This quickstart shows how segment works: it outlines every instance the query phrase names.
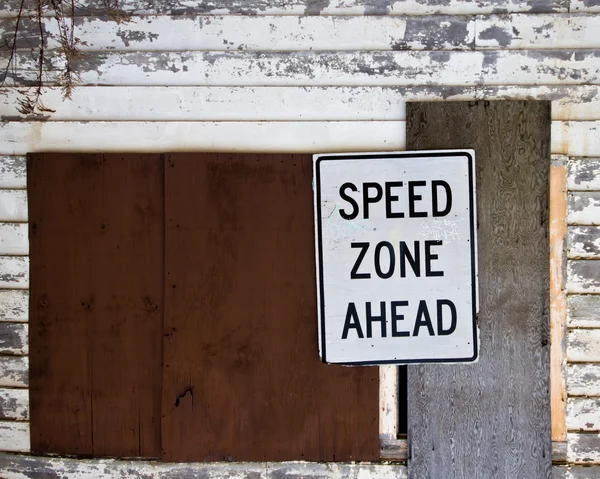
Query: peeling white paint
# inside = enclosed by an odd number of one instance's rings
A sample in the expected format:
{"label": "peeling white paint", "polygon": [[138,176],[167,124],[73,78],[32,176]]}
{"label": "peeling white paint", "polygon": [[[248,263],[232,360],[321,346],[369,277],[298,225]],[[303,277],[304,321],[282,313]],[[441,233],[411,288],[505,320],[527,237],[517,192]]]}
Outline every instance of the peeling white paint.
{"label": "peeling white paint", "polygon": [[569,398],[567,402],[567,427],[569,431],[585,431],[587,432],[600,430],[600,398]]}
{"label": "peeling white paint", "polygon": [[600,434],[587,434],[567,433],[567,459],[569,463],[586,464],[600,463]]}
{"label": "peeling white paint", "polygon": [[[0,188],[8,189],[25,188],[26,186],[26,162],[25,157],[0,156]],[[8,99],[6,92],[0,89],[0,112],[2,111],[3,106]],[[12,101],[16,103],[16,98],[12,96]],[[3,114],[5,113],[0,113],[0,118]]]}
{"label": "peeling white paint", "polygon": [[600,225],[600,192],[574,192],[569,194],[568,199],[567,224],[571,225]]}
{"label": "peeling white paint", "polygon": [[600,158],[573,158],[569,160],[568,167],[568,189],[571,191],[579,191],[600,190]]}
{"label": "peeling white paint", "polygon": [[31,448],[30,445],[30,427],[28,422],[6,421],[0,421],[0,450],[11,452],[29,452]]}
{"label": "peeling white paint", "polygon": [[0,255],[29,255],[28,227],[27,223],[0,223]]}
{"label": "peeling white paint", "polygon": [[0,388],[0,418],[12,420],[25,421],[29,420],[29,390],[25,389],[16,389]]}
{"label": "peeling white paint", "polygon": [[0,256],[0,288],[5,289],[29,289],[29,257],[23,256]]}
{"label": "peeling white paint", "polygon": [[0,190],[0,221],[9,222],[20,222],[27,221],[27,195],[26,190]]}
{"label": "peeling white paint", "polygon": [[23,388],[28,387],[29,362],[28,357],[22,356],[0,356],[0,387],[10,387]]}
{"label": "peeling white paint", "polygon": [[29,292],[21,290],[0,290],[0,322],[28,322],[29,300]]}
{"label": "peeling white paint", "polygon": [[600,329],[573,329],[568,331],[567,342],[567,358],[569,362],[600,362]]}
{"label": "peeling white paint", "polygon": [[571,364],[568,366],[567,379],[567,391],[570,396],[600,396],[600,363],[583,363],[581,364]]}

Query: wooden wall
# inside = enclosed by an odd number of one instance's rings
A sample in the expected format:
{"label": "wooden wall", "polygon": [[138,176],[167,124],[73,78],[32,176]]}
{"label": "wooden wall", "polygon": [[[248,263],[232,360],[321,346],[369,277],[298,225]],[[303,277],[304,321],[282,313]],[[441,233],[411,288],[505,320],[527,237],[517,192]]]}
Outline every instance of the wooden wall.
{"label": "wooden wall", "polygon": [[[78,33],[86,43],[87,54],[81,65],[83,84],[75,90],[72,101],[62,102],[58,87],[47,90],[45,105],[57,111],[37,117],[23,117],[16,109],[17,90],[9,86],[0,89],[0,303],[0,411],[0,449],[29,451],[27,384],[28,380],[27,302],[28,276],[27,205],[24,156],[29,151],[273,151],[277,152],[376,151],[405,149],[405,105],[408,100],[543,99],[552,100],[551,151],[569,164],[568,297],[568,462],[582,464],[600,464],[600,449],[598,408],[589,409],[600,397],[600,359],[597,349],[598,250],[600,127],[600,67],[599,44],[600,4],[587,0],[486,0],[475,2],[465,0],[404,2],[396,1],[309,1],[229,0],[216,9],[214,2],[201,0],[193,5],[175,0],[151,2],[123,1],[122,6],[133,15],[129,23],[116,25],[101,14],[101,1],[85,0],[78,11]],[[24,22],[15,81],[23,85],[31,76],[30,48],[35,34],[31,22]],[[0,13],[0,35],[9,35],[20,2],[6,0]],[[58,65],[55,26],[46,19],[49,64]]]}

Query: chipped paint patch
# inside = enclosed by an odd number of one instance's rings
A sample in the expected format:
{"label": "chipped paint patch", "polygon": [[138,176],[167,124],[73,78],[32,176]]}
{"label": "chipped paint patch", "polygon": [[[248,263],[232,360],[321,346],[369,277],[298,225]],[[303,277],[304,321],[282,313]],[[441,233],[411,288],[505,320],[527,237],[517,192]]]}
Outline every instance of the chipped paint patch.
{"label": "chipped paint patch", "polygon": [[567,426],[569,431],[584,431],[588,432],[600,430],[600,398],[569,398],[567,402]]}
{"label": "chipped paint patch", "polygon": [[8,389],[4,388],[0,390],[0,419],[6,419],[24,421],[29,420],[29,391],[26,389]]}
{"label": "chipped paint patch", "polygon": [[0,323],[0,354],[13,355],[27,355],[29,351],[28,348],[28,325],[21,323]]}
{"label": "chipped paint patch", "polygon": [[600,329],[572,329],[574,330],[569,330],[567,338],[567,359],[571,362],[600,362]]}
{"label": "chipped paint patch", "polygon": [[591,190],[600,190],[600,158],[571,158],[568,164],[569,173],[568,174],[568,186],[570,190],[580,191]]}
{"label": "chipped paint patch", "polygon": [[29,379],[29,363],[27,357],[9,356],[0,356],[0,387],[28,387]]}
{"label": "chipped paint patch", "polygon": [[[26,188],[26,161],[25,157],[19,156],[0,156],[0,188],[11,189],[22,188]],[[2,93],[0,93],[0,97],[6,96]],[[17,104],[12,102],[16,100],[12,100],[11,103],[15,105]]]}
{"label": "chipped paint patch", "polygon": [[571,192],[568,197],[568,209],[567,222],[571,225],[600,225],[600,192]]}
{"label": "chipped paint patch", "polygon": [[569,433],[567,436],[567,458],[569,462],[580,464],[592,464],[600,462],[600,435],[587,433],[583,434],[579,433]]}
{"label": "chipped paint patch", "polygon": [[21,290],[0,290],[0,322],[28,322],[29,298],[29,292]]}
{"label": "chipped paint patch", "polygon": [[29,255],[28,226],[26,223],[0,223],[0,255]]}
{"label": "chipped paint patch", "polygon": [[569,295],[567,299],[568,315],[568,327],[586,327],[600,328],[600,295]]}

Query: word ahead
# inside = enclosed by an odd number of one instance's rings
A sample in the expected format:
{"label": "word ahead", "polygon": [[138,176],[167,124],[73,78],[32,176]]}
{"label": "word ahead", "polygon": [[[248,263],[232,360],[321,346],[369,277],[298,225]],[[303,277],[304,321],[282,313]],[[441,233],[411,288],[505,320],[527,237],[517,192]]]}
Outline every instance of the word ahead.
{"label": "word ahead", "polygon": [[474,153],[470,151],[447,151],[362,154],[315,155],[315,203],[319,336],[319,349],[323,362],[349,364],[376,364],[428,362],[473,362],[478,356],[476,246],[475,223]]}

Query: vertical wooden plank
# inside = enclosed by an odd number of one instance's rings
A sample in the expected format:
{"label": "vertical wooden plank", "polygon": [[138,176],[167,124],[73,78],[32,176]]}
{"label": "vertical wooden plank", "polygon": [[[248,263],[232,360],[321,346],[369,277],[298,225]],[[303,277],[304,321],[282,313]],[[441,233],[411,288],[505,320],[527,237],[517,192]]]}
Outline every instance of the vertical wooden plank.
{"label": "vertical wooden plank", "polygon": [[302,460],[323,461],[374,460],[379,458],[378,415],[378,369],[331,366],[320,363],[317,345],[316,297],[311,180],[312,161],[309,155],[286,155],[172,154],[165,161],[166,232],[164,356],[162,419],[163,460],[173,461],[257,461]]}
{"label": "vertical wooden plank", "polygon": [[31,275],[30,332],[32,450],[37,453],[54,453],[101,456],[133,456],[158,457],[160,452],[160,418],[164,244],[163,171],[161,155],[112,155],[36,154],[29,157],[27,166],[30,204]]}
{"label": "vertical wooden plank", "polygon": [[565,286],[566,262],[566,240],[567,226],[566,219],[567,203],[567,159],[553,160],[550,170],[550,333],[551,350],[550,363],[551,430],[552,441],[566,441],[566,344],[567,310]]}
{"label": "vertical wooden plank", "polygon": [[476,152],[480,304],[479,323],[481,338],[480,361],[471,365],[422,365],[409,367],[408,376],[409,437],[410,445],[409,478],[505,477],[548,478],[551,474],[551,448],[549,382],[549,306],[548,193],[550,154],[550,102],[448,102],[408,104],[407,149],[473,148]]}

